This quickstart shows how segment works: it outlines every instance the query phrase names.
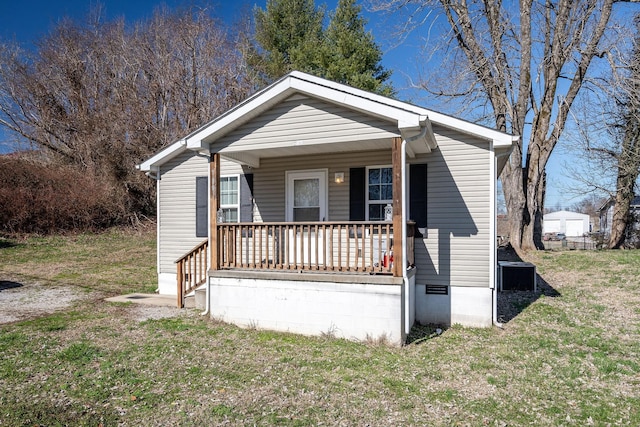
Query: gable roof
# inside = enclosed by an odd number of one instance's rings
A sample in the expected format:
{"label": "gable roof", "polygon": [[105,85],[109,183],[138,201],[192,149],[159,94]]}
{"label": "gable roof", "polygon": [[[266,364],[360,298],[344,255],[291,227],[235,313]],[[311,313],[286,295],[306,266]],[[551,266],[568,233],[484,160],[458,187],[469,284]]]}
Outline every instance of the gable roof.
{"label": "gable roof", "polygon": [[145,171],[152,171],[165,162],[188,149],[196,151],[208,151],[210,143],[296,93],[319,99],[395,123],[401,136],[411,144],[410,148],[418,152],[428,152],[436,148],[437,144],[431,127],[432,123],[492,142],[494,149],[499,156],[498,174],[506,162],[516,137],[485,127],[420,107],[297,71],[293,71],[250,97],[246,100],[207,123],[139,165],[138,169]]}
{"label": "gable roof", "polygon": [[[611,197],[606,200],[598,210],[599,211],[601,215],[609,209],[609,208],[615,204],[615,198]],[[636,209],[640,209],[640,195],[636,195],[631,201],[630,204],[630,208],[635,210]]]}

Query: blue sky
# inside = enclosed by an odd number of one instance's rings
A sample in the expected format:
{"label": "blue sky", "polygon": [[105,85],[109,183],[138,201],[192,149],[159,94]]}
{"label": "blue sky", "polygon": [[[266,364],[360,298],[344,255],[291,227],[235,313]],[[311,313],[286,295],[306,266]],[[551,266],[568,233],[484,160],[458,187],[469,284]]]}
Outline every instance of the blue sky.
{"label": "blue sky", "polygon": [[[82,19],[92,7],[101,4],[108,19],[124,16],[130,22],[151,16],[155,7],[164,4],[171,8],[190,3],[183,0],[106,0],[100,1],[82,0],[0,0],[0,36],[5,39],[11,39],[15,36],[18,41],[27,43],[43,35],[65,15],[77,19]],[[235,17],[244,5],[251,7],[255,4],[264,5],[264,0],[259,1],[239,0],[231,1],[225,0],[211,2],[218,16],[229,18]]]}
{"label": "blue sky", "polygon": [[[50,28],[66,16],[76,19],[82,19],[97,2],[92,0],[0,0],[0,40],[16,40],[28,48],[35,41],[47,33]],[[367,20],[377,42],[384,51],[382,66],[393,71],[392,81],[401,98],[429,108],[438,109],[432,99],[425,99],[426,94],[407,89],[407,76],[416,78],[418,71],[415,59],[419,53],[415,48],[420,42],[418,37],[409,38],[402,46],[391,49],[389,47],[393,42],[389,34],[384,28],[394,24],[385,21],[383,17],[364,11],[364,15]],[[164,4],[172,8],[189,3],[189,0],[102,0],[101,3],[107,20],[123,16],[127,21],[131,22],[151,16],[155,7]],[[579,200],[571,200],[565,193],[564,189],[567,179],[563,172],[563,159],[567,159],[567,153],[556,150],[552,156],[547,168],[548,176],[547,200],[546,206],[552,208],[559,207],[566,208]],[[234,20],[244,8],[264,7],[266,0],[214,0],[210,3],[217,15],[227,20]],[[325,3],[329,11],[335,9],[338,0],[316,0],[316,4]],[[4,136],[0,129],[0,152],[2,152]]]}

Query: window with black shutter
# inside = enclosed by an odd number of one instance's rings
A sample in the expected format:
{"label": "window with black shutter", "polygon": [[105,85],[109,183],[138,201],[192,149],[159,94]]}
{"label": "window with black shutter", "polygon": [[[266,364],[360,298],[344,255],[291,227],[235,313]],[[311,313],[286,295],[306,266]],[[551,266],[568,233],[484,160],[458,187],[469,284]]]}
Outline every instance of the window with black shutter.
{"label": "window with black shutter", "polygon": [[366,168],[363,167],[359,168],[350,168],[349,187],[349,221],[365,221],[366,195],[365,196],[366,189]]}
{"label": "window with black shutter", "polygon": [[[427,164],[410,164],[409,169],[409,218],[415,221],[418,227],[423,228],[427,226]],[[367,168],[350,168],[349,189],[350,193],[349,198],[350,202],[349,217],[349,221],[363,221],[366,219],[367,199],[367,178]]]}
{"label": "window with black shutter", "polygon": [[253,222],[253,174],[251,173],[240,175],[240,222]]}
{"label": "window with black shutter", "polygon": [[418,228],[425,228],[427,225],[427,164],[411,164],[409,171],[409,219],[415,221]]}
{"label": "window with black shutter", "polygon": [[[245,174],[243,175],[237,175],[221,176],[220,181],[220,205],[225,217],[225,222],[253,222],[253,174]],[[208,177],[196,177],[196,237],[208,237]]]}
{"label": "window with black shutter", "polygon": [[196,237],[208,237],[208,177],[196,177]]}

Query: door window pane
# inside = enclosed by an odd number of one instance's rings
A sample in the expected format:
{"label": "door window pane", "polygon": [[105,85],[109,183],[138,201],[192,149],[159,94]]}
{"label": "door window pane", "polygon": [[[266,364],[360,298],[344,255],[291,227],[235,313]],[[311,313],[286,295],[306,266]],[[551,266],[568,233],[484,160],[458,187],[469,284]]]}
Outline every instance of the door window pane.
{"label": "door window pane", "polygon": [[320,212],[319,204],[320,198],[319,199],[320,184],[319,180],[315,178],[309,179],[294,179],[294,202],[293,213],[294,221],[318,221]]}
{"label": "door window pane", "polygon": [[320,184],[318,179],[296,179],[294,182],[294,208],[301,207],[319,207],[319,194]]}

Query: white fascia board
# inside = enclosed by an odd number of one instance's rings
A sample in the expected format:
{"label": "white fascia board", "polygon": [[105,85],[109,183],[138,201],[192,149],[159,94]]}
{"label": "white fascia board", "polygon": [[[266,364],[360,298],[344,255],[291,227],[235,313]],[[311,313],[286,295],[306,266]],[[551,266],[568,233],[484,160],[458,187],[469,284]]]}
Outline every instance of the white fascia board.
{"label": "white fascia board", "polygon": [[137,169],[144,172],[157,171],[158,167],[170,159],[183,152],[186,150],[185,141],[183,140],[179,140],[159,152],[150,158],[136,166]]}

